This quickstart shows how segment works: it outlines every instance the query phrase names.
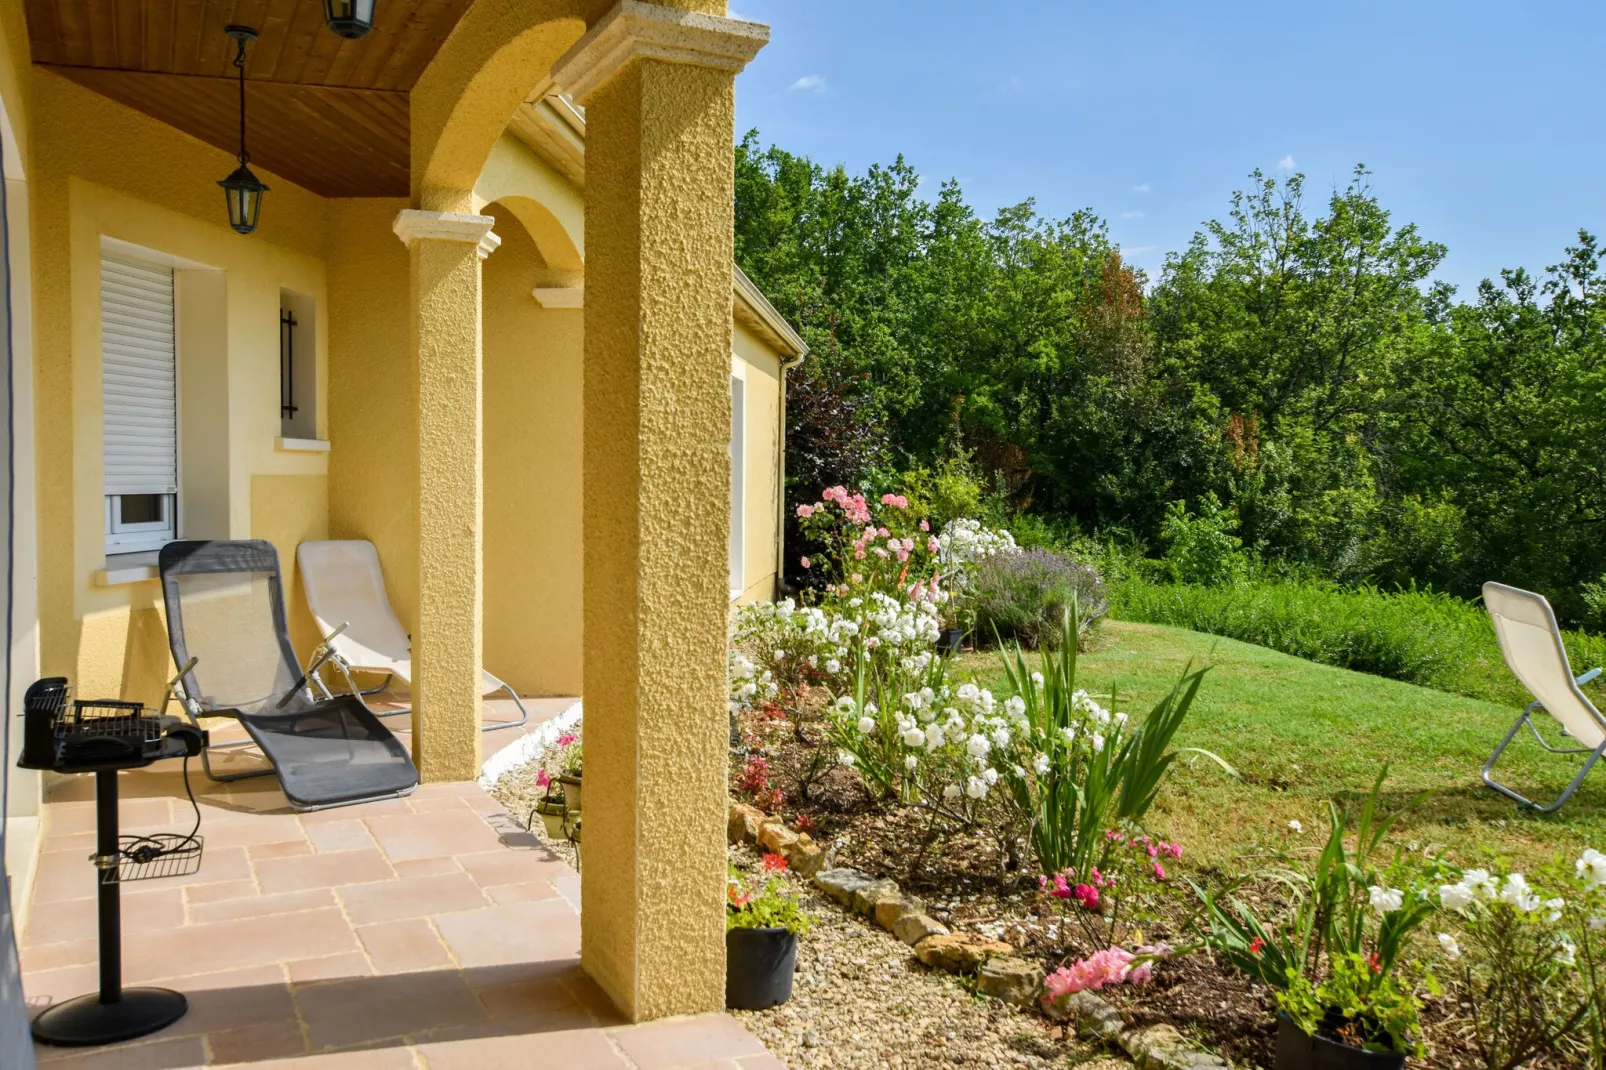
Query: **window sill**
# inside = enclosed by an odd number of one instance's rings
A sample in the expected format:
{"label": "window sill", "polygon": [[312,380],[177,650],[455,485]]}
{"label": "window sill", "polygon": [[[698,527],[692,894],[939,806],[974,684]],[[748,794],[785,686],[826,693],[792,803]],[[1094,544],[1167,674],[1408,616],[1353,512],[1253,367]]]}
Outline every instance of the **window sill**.
{"label": "window sill", "polygon": [[328,452],[332,446],[328,440],[275,437],[275,450],[286,452]]}
{"label": "window sill", "polygon": [[92,581],[95,586],[106,587],[157,581],[159,577],[156,561],[158,556],[155,551],[108,555],[104,568],[93,571]]}

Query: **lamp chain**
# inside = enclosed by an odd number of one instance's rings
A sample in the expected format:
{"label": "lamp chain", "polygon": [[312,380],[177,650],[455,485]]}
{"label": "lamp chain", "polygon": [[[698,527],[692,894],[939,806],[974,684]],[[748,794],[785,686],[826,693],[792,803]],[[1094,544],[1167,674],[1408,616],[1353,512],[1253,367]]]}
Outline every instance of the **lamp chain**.
{"label": "lamp chain", "polygon": [[243,37],[237,39],[237,53],[233,63],[239,72],[240,116],[240,151],[237,158],[244,167],[249,162],[249,154],[246,149],[246,110],[245,73],[245,49],[246,43]]}

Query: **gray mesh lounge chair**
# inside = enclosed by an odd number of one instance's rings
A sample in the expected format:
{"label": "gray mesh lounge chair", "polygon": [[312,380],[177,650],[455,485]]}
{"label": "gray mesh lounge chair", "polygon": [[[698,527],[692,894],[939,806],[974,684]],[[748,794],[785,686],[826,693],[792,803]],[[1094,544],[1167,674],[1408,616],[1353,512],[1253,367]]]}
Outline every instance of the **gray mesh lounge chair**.
{"label": "gray mesh lounge chair", "polygon": [[[1570,798],[1606,750],[1606,719],[1582,692],[1581,686],[1601,675],[1601,667],[1574,677],[1552,608],[1542,595],[1489,581],[1483,585],[1483,595],[1506,663],[1536,700],[1524,709],[1483,768],[1483,780],[1488,786],[1518,802],[1542,812],[1556,811]],[[1492,768],[1525,723],[1542,747],[1553,753],[1589,755],[1580,771],[1553,804],[1540,805],[1492,779]],[[1584,746],[1572,748],[1552,746],[1539,731],[1532,718],[1533,711],[1542,709],[1562,727],[1563,732]]]}
{"label": "gray mesh lounge chair", "polygon": [[292,807],[309,810],[406,795],[417,786],[417,773],[405,748],[354,696],[316,697],[289,641],[278,555],[271,542],[253,541],[183,541],[166,544],[159,553],[159,565],[171,652],[179,669],[173,691],[191,719],[208,716],[237,718],[272,768],[224,775],[213,774],[206,752],[202,756],[207,774],[217,781],[276,773]]}

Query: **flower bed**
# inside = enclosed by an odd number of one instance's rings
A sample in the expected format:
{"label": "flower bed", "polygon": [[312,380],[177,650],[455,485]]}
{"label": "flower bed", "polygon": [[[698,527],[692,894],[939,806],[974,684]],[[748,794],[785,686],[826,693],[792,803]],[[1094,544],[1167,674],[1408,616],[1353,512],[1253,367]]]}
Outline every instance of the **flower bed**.
{"label": "flower bed", "polygon": [[[1382,777],[1360,810],[1332,808],[1325,836],[1295,824],[1244,846],[1238,873],[1196,871],[1185,848],[1144,824],[1182,750],[1172,742],[1206,676],[1190,668],[1150,711],[1130,715],[1077,680],[1075,642],[1030,658],[1014,647],[1003,653],[1006,682],[996,693],[957,673],[938,636],[973,619],[978,564],[1014,553],[1012,540],[960,520],[933,534],[893,495],[879,503],[835,487],[802,514],[824,552],[807,563],[825,579],[814,600],[743,608],[734,627],[731,698],[743,742],[732,762],[732,794],[787,819],[734,810],[733,834],[783,854],[802,845],[805,870],[832,896],[906,941],[919,961],[971,974],[976,985],[1118,1039],[1136,1030],[1135,1051],[1170,1027],[1238,1061],[1271,1065],[1279,1012],[1307,1034],[1457,1065],[1500,1065],[1514,1051],[1542,1067],[1599,1060],[1606,988],[1594,981],[1606,920],[1605,857],[1590,853],[1540,876],[1505,875],[1490,896],[1478,871],[1398,840],[1380,802]],[[1526,988],[1546,998],[1522,997],[1497,966],[1522,961]],[[1074,597],[1058,632],[1079,634]]]}

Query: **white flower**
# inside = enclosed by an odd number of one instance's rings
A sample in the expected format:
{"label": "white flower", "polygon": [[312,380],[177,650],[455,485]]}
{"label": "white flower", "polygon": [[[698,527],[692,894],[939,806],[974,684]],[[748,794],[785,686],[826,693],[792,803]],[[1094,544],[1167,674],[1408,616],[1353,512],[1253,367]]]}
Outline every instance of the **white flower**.
{"label": "white flower", "polygon": [[1010,698],[1005,702],[1005,709],[1007,714],[1014,718],[1018,718],[1024,715],[1026,707],[1024,699],[1017,695]]}
{"label": "white flower", "polygon": [[1548,924],[1553,924],[1561,919],[1566,902],[1560,897],[1547,900],[1541,904],[1546,911],[1544,920]]}
{"label": "white flower", "polygon": [[1031,675],[1031,678],[1034,684],[1039,687],[1043,686],[1044,680],[1043,673],[1034,671]]}
{"label": "white flower", "polygon": [[949,803],[959,798],[964,792],[958,785],[950,784],[943,789],[943,799]]}
{"label": "white flower", "polygon": [[967,781],[965,792],[970,798],[978,800],[983,798],[987,795],[989,784],[982,777],[970,776]]}
{"label": "white flower", "polygon": [[774,652],[774,660],[784,660],[787,656],[786,650],[781,649],[776,649]]}
{"label": "white flower", "polygon": [[967,754],[971,757],[978,760],[984,758],[990,750],[991,745],[989,740],[981,734],[973,734],[966,743]]}
{"label": "white flower", "polygon": [[1606,883],[1606,856],[1594,849],[1590,848],[1585,850],[1575,864],[1576,872],[1580,878],[1586,880],[1591,887],[1598,887]]}
{"label": "white flower", "polygon": [[838,755],[838,763],[847,767],[853,767],[856,763],[856,758],[849,751],[841,750]]}
{"label": "white flower", "polygon": [[1403,892],[1398,889],[1391,889],[1375,885],[1369,888],[1370,905],[1381,914],[1386,914],[1400,909],[1403,905]]}
{"label": "white flower", "polygon": [[926,742],[926,732],[918,727],[911,727],[904,731],[902,737],[902,741],[906,747],[918,747],[923,746]]}
{"label": "white flower", "polygon": [[826,662],[826,671],[831,674],[838,674],[841,670],[841,664],[839,660],[832,658]]}
{"label": "white flower", "polygon": [[1047,755],[1043,753],[1039,753],[1033,760],[1033,768],[1039,776],[1046,775],[1052,766]]}
{"label": "white flower", "polygon": [[989,767],[982,773],[982,779],[990,786],[995,785],[999,777],[999,775],[996,769]]}
{"label": "white flower", "polygon": [[1288,828],[1298,835],[1303,832],[1303,825],[1299,820],[1293,819],[1288,822]]}
{"label": "white flower", "polygon": [[928,725],[925,730],[926,745],[929,750],[934,750],[944,744],[944,730],[942,725],[934,722]]}
{"label": "white flower", "polygon": [[1445,955],[1452,961],[1460,958],[1461,952],[1458,943],[1450,933],[1439,933],[1437,939]]}
{"label": "white flower", "polygon": [[1495,899],[1498,893],[1497,882],[1488,871],[1481,869],[1471,869],[1464,871],[1462,882],[1470,889],[1482,895],[1488,899]]}
{"label": "white flower", "polygon": [[1104,735],[1098,732],[1092,732],[1092,746],[1094,751],[1102,751],[1105,741]]}
{"label": "white flower", "polygon": [[877,723],[875,719],[868,716],[860,718],[857,723],[857,728],[862,734],[869,735],[875,732],[877,727]]}
{"label": "white flower", "polygon": [[1474,901],[1474,894],[1471,888],[1464,883],[1441,885],[1439,889],[1440,905],[1445,909],[1455,911],[1462,911]]}
{"label": "white flower", "polygon": [[854,708],[855,704],[854,699],[850,696],[844,695],[837,700],[835,704],[838,710],[845,712],[851,712]]}
{"label": "white flower", "polygon": [[1505,886],[1500,890],[1499,898],[1520,913],[1528,913],[1537,910],[1541,903],[1539,896],[1531,891],[1522,873],[1513,873],[1507,876]]}
{"label": "white flower", "polygon": [[1008,747],[1011,739],[1008,729],[1003,727],[999,727],[994,730],[991,737],[993,744],[1001,748]]}
{"label": "white flower", "polygon": [[917,756],[911,754],[905,758],[905,769],[912,773],[918,768],[919,760]]}
{"label": "white flower", "polygon": [[1567,967],[1575,967],[1575,949],[1570,937],[1563,933],[1558,936],[1556,945],[1557,949],[1554,960],[1560,965]]}

